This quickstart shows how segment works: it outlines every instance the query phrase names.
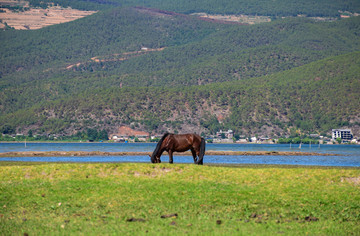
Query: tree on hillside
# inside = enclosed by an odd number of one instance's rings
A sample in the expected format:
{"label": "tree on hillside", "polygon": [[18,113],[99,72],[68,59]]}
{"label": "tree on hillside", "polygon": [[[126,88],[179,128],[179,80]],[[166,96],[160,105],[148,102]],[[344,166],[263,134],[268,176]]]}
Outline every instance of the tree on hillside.
{"label": "tree on hillside", "polygon": [[101,140],[108,140],[108,132],[104,129],[98,133],[98,139]]}
{"label": "tree on hillside", "polygon": [[12,125],[6,124],[1,127],[0,132],[3,134],[13,134],[17,131],[15,129]]}
{"label": "tree on hillside", "polygon": [[33,131],[30,129],[28,132],[28,137],[33,137]]}
{"label": "tree on hillside", "polygon": [[98,139],[98,134],[97,130],[89,128],[88,127],[87,132],[88,140],[90,141],[94,141]]}

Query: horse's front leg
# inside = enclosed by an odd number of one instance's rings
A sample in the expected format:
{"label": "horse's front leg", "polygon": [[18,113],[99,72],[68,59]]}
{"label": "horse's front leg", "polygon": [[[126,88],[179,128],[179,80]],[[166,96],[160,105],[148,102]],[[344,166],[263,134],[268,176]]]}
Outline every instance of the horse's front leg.
{"label": "horse's front leg", "polygon": [[193,156],[194,162],[196,165],[197,160],[197,156],[195,150],[191,149],[192,156]]}
{"label": "horse's front leg", "polygon": [[173,164],[173,151],[171,150],[168,151],[169,157],[169,163],[172,164]]}

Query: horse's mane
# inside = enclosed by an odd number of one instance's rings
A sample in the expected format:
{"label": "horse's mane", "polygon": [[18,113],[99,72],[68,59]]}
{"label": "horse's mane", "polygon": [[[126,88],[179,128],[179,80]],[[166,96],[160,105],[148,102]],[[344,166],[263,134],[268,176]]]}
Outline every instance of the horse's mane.
{"label": "horse's mane", "polygon": [[166,132],[159,141],[153,153],[152,154],[151,158],[154,159],[158,153],[160,149],[161,145],[164,140],[170,133]]}

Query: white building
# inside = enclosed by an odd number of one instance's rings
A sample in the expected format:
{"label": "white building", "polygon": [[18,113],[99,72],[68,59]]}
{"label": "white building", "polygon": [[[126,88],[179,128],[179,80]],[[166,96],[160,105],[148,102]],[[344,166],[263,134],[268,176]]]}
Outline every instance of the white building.
{"label": "white building", "polygon": [[352,140],[353,136],[351,129],[332,129],[332,139],[335,140],[338,138],[341,138],[343,140]]}

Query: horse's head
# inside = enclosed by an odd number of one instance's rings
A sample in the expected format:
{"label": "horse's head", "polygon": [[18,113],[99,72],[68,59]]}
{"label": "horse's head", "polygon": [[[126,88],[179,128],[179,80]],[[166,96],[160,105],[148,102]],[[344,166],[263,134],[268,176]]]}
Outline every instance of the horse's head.
{"label": "horse's head", "polygon": [[154,163],[161,163],[160,157],[153,155],[154,156],[149,155],[150,159],[151,157],[151,162]]}
{"label": "horse's head", "polygon": [[168,138],[169,133],[166,132],[163,136],[159,141],[156,146],[155,150],[154,151],[150,156],[152,164],[153,163],[161,163],[160,157],[163,151],[164,150],[162,144],[163,146],[163,141],[164,141],[167,136]]}

